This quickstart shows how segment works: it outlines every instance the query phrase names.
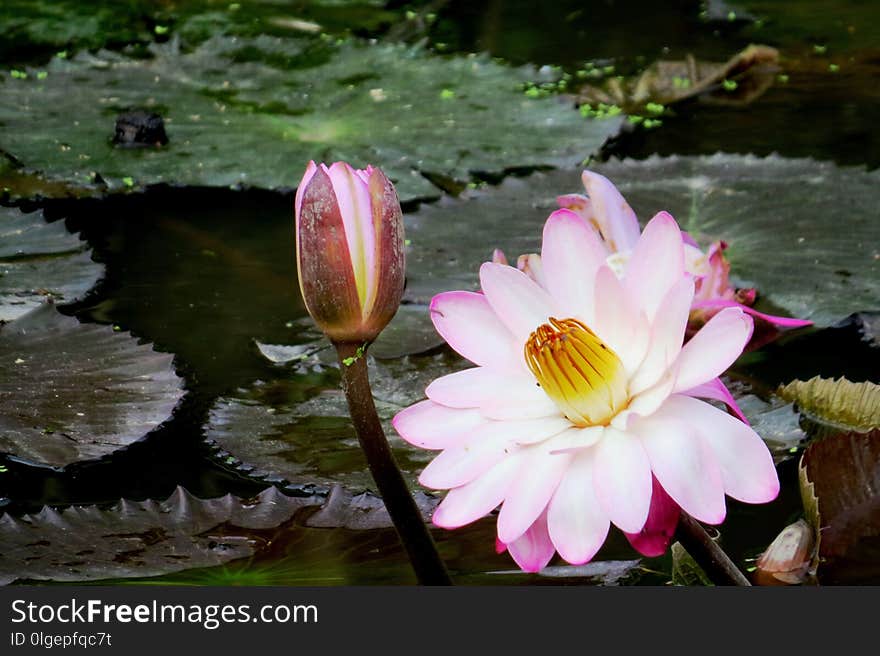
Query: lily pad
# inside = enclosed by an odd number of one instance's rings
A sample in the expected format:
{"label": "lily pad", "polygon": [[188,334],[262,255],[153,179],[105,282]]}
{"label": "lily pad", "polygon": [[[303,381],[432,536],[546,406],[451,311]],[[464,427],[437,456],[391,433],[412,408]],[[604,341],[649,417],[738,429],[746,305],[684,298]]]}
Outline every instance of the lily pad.
{"label": "lily pad", "polygon": [[139,440],[168,418],[183,394],[182,382],[174,372],[173,355],[155,352],[150,345],[140,343],[128,333],[115,332],[110,326],[79,323],[75,318],[63,316],[48,302],[0,329],[0,444],[0,450],[31,463],[60,468],[78,462],[100,458]]}
{"label": "lily pad", "polygon": [[199,499],[179,486],[169,498],[160,502],[122,500],[107,510],[92,506],[56,510],[47,506],[37,514],[15,517],[5,514],[0,518],[0,585],[26,580],[39,581],[76,582],[154,576],[200,567],[206,567],[253,555],[258,541],[255,535],[277,527],[291,519],[301,508],[318,504],[314,497],[289,497],[271,486],[252,499],[241,499],[230,495],[213,499]]}
{"label": "lily pad", "polygon": [[795,380],[778,390],[781,397],[796,403],[801,411],[813,416],[826,423],[832,423],[845,430],[866,431],[880,427],[880,386],[870,382],[854,383],[842,378],[835,380],[822,378],[818,376],[806,381]]}
{"label": "lily pad", "polygon": [[[684,229],[705,246],[718,238],[728,242],[733,275],[741,287],[757,287],[761,296],[795,316],[825,327],[854,312],[880,309],[880,265],[875,218],[880,173],[809,160],[717,154],[703,157],[653,157],[643,161],[613,161],[591,167],[614,182],[643,221],[662,209],[672,213]],[[554,171],[506,181],[496,188],[472,193],[465,199],[426,206],[407,218],[407,234],[412,243],[408,256],[408,298],[424,302],[440,290],[476,287],[478,264],[490,258],[493,248],[501,247],[511,256],[538,249],[542,223],[554,208],[556,195],[581,191],[580,171]],[[463,223],[468,225],[469,237],[465,242],[454,238]]]}
{"label": "lily pad", "polygon": [[866,433],[850,432],[814,441],[803,454],[800,465],[800,483],[805,508],[817,516],[819,560],[817,575],[821,583],[875,583],[880,581],[880,429]]}
{"label": "lily pad", "polygon": [[[272,189],[290,189],[296,185],[301,167],[310,159],[380,165],[394,181],[402,201],[439,195],[427,177],[468,181],[476,173],[500,173],[512,168],[573,164],[596,152],[619,129],[620,119],[597,121],[582,118],[572,105],[556,97],[529,98],[522,87],[535,73],[531,68],[511,69],[482,56],[435,58],[420,48],[347,42],[333,46],[328,62],[308,67],[301,61],[308,42],[262,36],[249,39],[216,36],[185,55],[172,43],[152,46],[153,59],[134,59],[107,51],[51,61],[43,75],[5,80],[0,98],[0,148],[47,178],[101,191],[122,191],[159,183],[206,186],[251,186]],[[163,147],[119,148],[110,143],[116,115],[133,107],[159,113],[165,120],[169,143]]]}
{"label": "lily pad", "polygon": [[[350,490],[363,490],[373,485],[366,463],[349,416],[347,403],[335,376],[329,388],[326,383],[305,390],[299,375],[258,384],[218,399],[211,409],[205,437],[218,451],[218,457],[224,458],[252,477],[295,484],[342,485]],[[389,420],[401,409],[421,399],[428,383],[438,376],[461,368],[463,362],[449,354],[442,353],[434,356],[411,357],[389,362],[370,361],[371,382],[378,413],[399,465],[412,486],[417,475],[432,457],[432,453],[407,445],[393,429]]]}
{"label": "lily pad", "polygon": [[93,261],[88,246],[76,236],[67,231],[63,221],[47,223],[40,212],[25,214],[16,209],[0,207],[0,323],[13,320],[44,303],[48,297],[59,302],[70,302],[80,299],[103,275],[103,266]]}

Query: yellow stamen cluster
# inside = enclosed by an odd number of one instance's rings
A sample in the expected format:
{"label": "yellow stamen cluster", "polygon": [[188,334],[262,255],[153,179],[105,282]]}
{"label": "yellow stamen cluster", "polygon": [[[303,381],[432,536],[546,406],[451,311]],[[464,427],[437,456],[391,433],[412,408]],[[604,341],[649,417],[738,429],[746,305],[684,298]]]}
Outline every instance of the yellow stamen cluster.
{"label": "yellow stamen cluster", "polygon": [[541,325],[531,334],[524,347],[526,363],[542,387],[569,420],[577,426],[605,425],[628,401],[626,374],[619,357],[579,320],[550,318],[549,323]]}

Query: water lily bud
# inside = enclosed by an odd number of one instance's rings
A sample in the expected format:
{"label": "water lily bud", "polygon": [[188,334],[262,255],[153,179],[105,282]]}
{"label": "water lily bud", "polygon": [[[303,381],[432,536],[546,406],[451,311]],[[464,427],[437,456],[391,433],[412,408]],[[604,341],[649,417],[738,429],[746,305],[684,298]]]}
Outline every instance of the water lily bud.
{"label": "water lily bud", "polygon": [[392,184],[380,169],[370,166],[362,170],[353,168],[345,162],[337,162],[328,167],[310,162],[297,189],[295,204],[297,265],[301,292],[308,311],[317,324],[330,339],[337,342],[372,342],[397,312],[403,292],[405,270],[404,257],[404,230],[399,200]]}

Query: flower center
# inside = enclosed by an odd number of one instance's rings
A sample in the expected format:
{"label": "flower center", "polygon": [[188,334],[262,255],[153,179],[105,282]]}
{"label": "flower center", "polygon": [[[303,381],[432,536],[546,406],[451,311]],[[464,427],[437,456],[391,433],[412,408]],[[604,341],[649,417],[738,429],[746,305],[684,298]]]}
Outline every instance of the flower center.
{"label": "flower center", "polygon": [[543,389],[571,422],[578,426],[605,424],[627,403],[628,397],[625,371],[619,357],[585,325],[576,319],[562,319],[550,318],[549,323],[541,325],[531,334],[524,347],[526,363]]}

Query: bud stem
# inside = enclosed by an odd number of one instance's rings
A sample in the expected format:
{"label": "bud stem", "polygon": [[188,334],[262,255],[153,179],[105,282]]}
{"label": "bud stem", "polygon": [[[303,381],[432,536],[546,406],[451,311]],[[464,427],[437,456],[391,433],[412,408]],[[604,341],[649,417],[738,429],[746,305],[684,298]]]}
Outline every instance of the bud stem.
{"label": "bud stem", "polygon": [[423,585],[451,585],[451,581],[421,514],[394,459],[376,411],[370,387],[366,359],[363,355],[364,345],[356,343],[334,342],[341,365],[342,385],[360,444],[366,456],[371,473],[399,536],[407,552],[419,583]]}
{"label": "bud stem", "polygon": [[687,513],[682,510],[675,537],[716,586],[751,586],[750,582],[715,541],[710,537],[701,524]]}

